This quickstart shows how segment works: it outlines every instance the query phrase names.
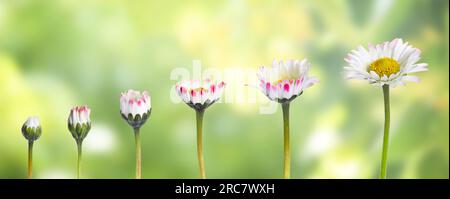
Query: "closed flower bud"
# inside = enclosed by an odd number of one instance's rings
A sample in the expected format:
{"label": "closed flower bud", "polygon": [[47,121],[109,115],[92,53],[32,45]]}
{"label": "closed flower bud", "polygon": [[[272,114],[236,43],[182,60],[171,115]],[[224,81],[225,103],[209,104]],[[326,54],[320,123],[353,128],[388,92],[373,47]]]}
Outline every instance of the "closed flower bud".
{"label": "closed flower bud", "polygon": [[29,141],[34,141],[38,139],[41,135],[41,128],[39,118],[35,116],[31,117],[29,117],[23,125],[21,130],[24,137]]}
{"label": "closed flower bud", "polygon": [[149,117],[151,112],[151,100],[149,95],[147,91],[142,92],[131,90],[126,91],[128,92],[121,93],[120,102],[120,112],[122,116],[128,123],[130,125],[134,128],[140,128],[146,121]]}
{"label": "closed flower bud", "polygon": [[91,127],[90,114],[90,109],[86,106],[78,106],[71,109],[70,114],[68,120],[68,127],[74,139],[78,142],[82,142],[83,140],[87,135]]}

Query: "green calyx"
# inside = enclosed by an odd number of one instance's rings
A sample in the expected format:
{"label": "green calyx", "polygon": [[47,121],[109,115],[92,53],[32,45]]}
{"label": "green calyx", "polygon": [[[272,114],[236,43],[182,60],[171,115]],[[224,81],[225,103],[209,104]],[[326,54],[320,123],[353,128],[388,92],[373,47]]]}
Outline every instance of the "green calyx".
{"label": "green calyx", "polygon": [[23,125],[21,130],[24,137],[29,141],[34,141],[38,139],[41,136],[42,130],[40,126],[34,127],[28,127],[25,125]]}
{"label": "green calyx", "polygon": [[130,112],[127,116],[121,113],[122,118],[126,120],[130,126],[132,126],[134,128],[140,128],[147,120],[150,116],[151,112],[151,108],[147,113],[142,114],[142,117],[140,114],[136,114],[133,118],[133,116]]}
{"label": "green calyx", "polygon": [[297,95],[293,95],[291,98],[287,99],[278,99],[277,102],[282,104],[289,103],[299,96],[303,94],[303,90],[301,93]]}
{"label": "green calyx", "polygon": [[69,123],[68,126],[69,129],[74,139],[78,142],[82,142],[87,135],[91,128],[91,124],[89,123],[84,123],[82,124],[78,123],[75,125]]}

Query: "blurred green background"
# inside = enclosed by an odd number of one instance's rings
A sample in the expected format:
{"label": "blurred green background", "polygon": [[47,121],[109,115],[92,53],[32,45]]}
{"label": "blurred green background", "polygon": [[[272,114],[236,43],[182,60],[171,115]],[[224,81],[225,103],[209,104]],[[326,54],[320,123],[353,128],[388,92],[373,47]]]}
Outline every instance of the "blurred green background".
{"label": "blurred green background", "polygon": [[[342,68],[346,54],[360,44],[378,43],[400,37],[422,50],[422,61],[429,64],[429,71],[418,74],[422,81],[391,90],[391,135],[388,170],[388,178],[449,178],[449,4],[447,0],[334,0],[304,1],[189,1],[49,0],[0,0],[0,178],[26,178],[27,144],[20,131],[21,126],[29,115],[39,115],[44,133],[34,146],[34,178],[74,178],[76,174],[76,145],[67,128],[67,119],[71,106],[86,104],[92,109],[92,129],[84,142],[82,178],[134,178],[134,137],[131,129],[119,115],[119,93],[130,88],[151,91],[153,109],[151,117],[142,129],[143,178],[199,178],[195,140],[195,113],[186,104],[172,102],[170,94],[175,81],[169,77],[174,68],[184,68],[192,72],[192,60],[201,60],[203,69],[214,68],[223,71],[233,68],[253,70],[262,65],[270,65],[273,59],[301,59],[307,57],[313,64],[310,74],[319,78],[321,82],[309,89],[291,105],[292,178],[378,178],[381,151],[383,120],[383,98],[381,90],[362,81],[347,81],[343,79]],[[204,122],[204,144],[207,178],[281,178],[283,153],[282,118],[280,107],[274,114],[259,114],[259,108],[269,103],[259,91],[243,86],[244,83],[256,83],[256,79],[244,78],[241,85],[238,80],[230,80],[224,97],[229,99],[208,108]],[[253,95],[259,97],[254,103],[244,97]]]}

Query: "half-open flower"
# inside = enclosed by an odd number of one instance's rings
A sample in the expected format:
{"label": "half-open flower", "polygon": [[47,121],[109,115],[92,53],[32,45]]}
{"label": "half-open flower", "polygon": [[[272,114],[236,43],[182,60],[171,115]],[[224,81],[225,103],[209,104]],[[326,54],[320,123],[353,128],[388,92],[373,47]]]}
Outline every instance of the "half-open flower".
{"label": "half-open flower", "polygon": [[259,84],[259,88],[270,100],[275,101],[281,104],[283,113],[284,135],[284,178],[290,178],[290,143],[289,139],[290,135],[289,128],[289,109],[291,101],[302,94],[305,89],[311,86],[318,81],[316,77],[309,77],[308,73],[311,65],[306,59],[300,60],[289,60],[284,62],[275,60],[274,61],[271,68],[265,67],[261,67],[257,75],[260,82]]}
{"label": "half-open flower", "polygon": [[151,112],[151,100],[148,92],[146,91],[141,92],[129,89],[127,92],[121,93],[120,102],[120,112],[123,118],[134,128],[138,128],[144,124],[149,117]]}
{"label": "half-open flower", "polygon": [[214,81],[210,79],[206,79],[201,81],[199,80],[192,80],[182,81],[176,84],[175,87],[176,90],[181,99],[189,106],[194,109],[200,111],[205,109],[214,103],[219,100],[223,93],[225,85],[224,81]]}
{"label": "half-open flower", "polygon": [[31,116],[33,117],[29,117],[23,125],[21,130],[24,137],[29,141],[34,141],[38,139],[41,135],[42,130],[41,129],[39,118],[35,116]]}
{"label": "half-open flower", "polygon": [[140,179],[142,177],[141,168],[141,153],[140,128],[147,120],[150,116],[151,110],[151,100],[148,91],[139,92],[131,89],[126,92],[121,93],[120,100],[120,111],[121,115],[134,130],[136,146],[136,179]]}
{"label": "half-open flower", "polygon": [[86,106],[77,106],[73,108],[72,107],[68,120],[68,127],[74,139],[78,142],[82,142],[83,140],[87,135],[91,127],[90,113],[90,109]]}
{"label": "half-open flower", "polygon": [[344,67],[346,79],[357,79],[366,80],[371,84],[379,86],[388,85],[395,87],[398,85],[405,85],[405,81],[419,82],[419,77],[409,75],[416,72],[427,71],[428,64],[424,63],[416,63],[419,61],[421,52],[419,49],[413,47],[401,39],[397,38],[390,42],[386,42],[374,46],[369,44],[368,50],[361,46],[350,52],[345,60],[349,65]]}
{"label": "half-open flower", "polygon": [[182,81],[176,84],[175,87],[176,90],[181,99],[189,106],[194,109],[196,113],[197,135],[197,154],[199,166],[200,174],[201,178],[205,179],[206,175],[203,154],[203,143],[202,139],[203,125],[203,116],[206,108],[214,103],[219,100],[223,93],[225,85],[224,81],[213,81],[209,79],[201,80]]}
{"label": "half-open flower", "polygon": [[262,66],[257,74],[260,83],[259,88],[269,99],[277,102],[282,103],[288,102],[294,99],[298,96],[301,95],[304,90],[305,89],[311,86],[318,81],[317,78],[308,76],[309,71],[311,64],[305,59],[301,60],[289,60],[285,62],[281,61],[274,60],[271,68],[266,67]]}

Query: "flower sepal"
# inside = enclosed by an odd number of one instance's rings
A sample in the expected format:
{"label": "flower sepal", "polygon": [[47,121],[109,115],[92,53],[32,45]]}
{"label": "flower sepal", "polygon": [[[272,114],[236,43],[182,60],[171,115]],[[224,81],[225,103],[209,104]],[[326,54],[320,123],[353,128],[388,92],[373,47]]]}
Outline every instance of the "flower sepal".
{"label": "flower sepal", "polygon": [[294,95],[288,99],[284,98],[277,99],[277,102],[281,104],[288,103],[289,103],[299,96],[302,95],[303,91],[301,91],[298,95]]}
{"label": "flower sepal", "polygon": [[141,114],[137,114],[133,117],[132,113],[129,113],[128,116],[127,116],[122,113],[121,114],[122,118],[126,120],[128,124],[134,128],[134,129],[139,128],[145,123],[150,116],[151,114],[151,109],[152,111],[151,107],[147,112],[142,114],[142,117]]}
{"label": "flower sepal", "polygon": [[82,124],[78,123],[74,125],[69,122],[68,125],[69,130],[71,133],[73,137],[76,141],[80,141],[82,142],[84,140],[91,128],[91,124],[89,123],[84,123]]}
{"label": "flower sepal", "polygon": [[186,103],[188,106],[196,110],[197,111],[203,111],[207,108],[214,103],[216,102],[214,101],[212,101],[208,99],[209,100],[206,100],[204,104],[200,103],[195,103],[195,104],[191,102]]}

